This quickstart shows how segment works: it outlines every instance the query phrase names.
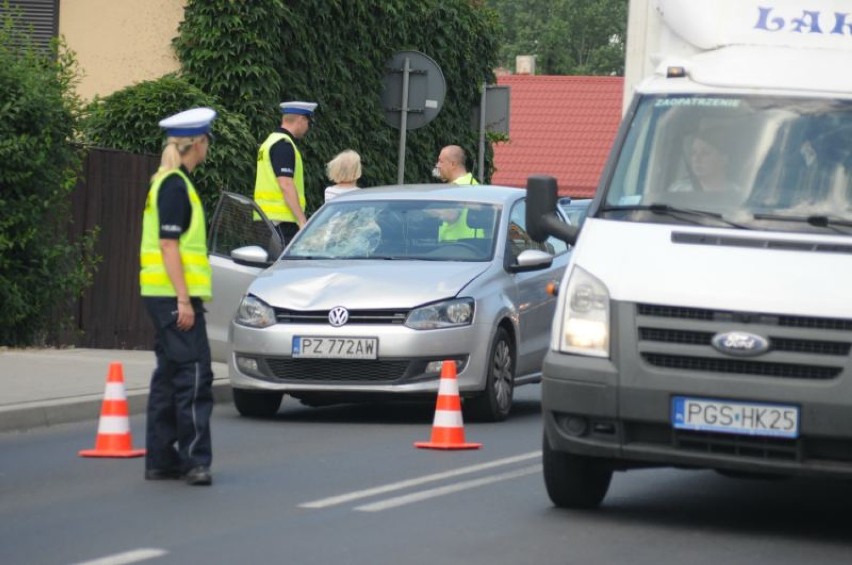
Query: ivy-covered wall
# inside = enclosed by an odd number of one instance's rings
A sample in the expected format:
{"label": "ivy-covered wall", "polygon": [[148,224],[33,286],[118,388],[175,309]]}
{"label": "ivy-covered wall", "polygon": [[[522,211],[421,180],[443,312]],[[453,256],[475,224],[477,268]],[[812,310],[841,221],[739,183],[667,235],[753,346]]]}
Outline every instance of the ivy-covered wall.
{"label": "ivy-covered wall", "polygon": [[[441,146],[456,143],[466,148],[470,165],[475,164],[478,146],[477,132],[471,128],[470,110],[479,103],[482,82],[494,82],[492,70],[497,60],[497,16],[479,0],[322,0],[239,2],[228,0],[189,0],[174,46],[182,67],[180,75],[132,86],[91,104],[83,132],[90,143],[140,152],[158,152],[162,138],[155,123],[164,116],[193,105],[213,105],[225,119],[216,122],[217,137],[207,163],[199,171],[198,185],[209,206],[222,188],[250,195],[253,187],[257,145],[280,123],[279,101],[299,99],[319,102],[315,126],[300,144],[305,162],[309,211],[321,205],[323,188],[328,184],[323,165],[342,149],[352,148],[361,153],[364,171],[362,186],[396,183],[399,131],[385,124],[380,101],[385,64],[397,51],[414,50],[430,56],[441,67],[448,89],[441,113],[430,124],[407,133],[405,182],[430,182],[430,172]],[[492,170],[490,150],[485,170]]]}

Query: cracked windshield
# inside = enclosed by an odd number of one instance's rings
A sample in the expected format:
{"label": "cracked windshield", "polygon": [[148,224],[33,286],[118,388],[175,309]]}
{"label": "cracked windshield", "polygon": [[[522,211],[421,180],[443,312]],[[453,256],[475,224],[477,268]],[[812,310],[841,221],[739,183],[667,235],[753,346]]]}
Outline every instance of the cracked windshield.
{"label": "cracked windshield", "polygon": [[297,238],[284,256],[289,259],[372,259],[450,261],[489,261],[493,253],[493,239],[499,207],[472,202],[438,201],[356,201],[346,202],[341,200],[324,206],[313,220]]}
{"label": "cracked windshield", "polygon": [[610,218],[638,221],[821,233],[852,234],[852,103],[830,99],[684,96],[645,97],[638,108],[620,160],[609,185],[603,212]]}

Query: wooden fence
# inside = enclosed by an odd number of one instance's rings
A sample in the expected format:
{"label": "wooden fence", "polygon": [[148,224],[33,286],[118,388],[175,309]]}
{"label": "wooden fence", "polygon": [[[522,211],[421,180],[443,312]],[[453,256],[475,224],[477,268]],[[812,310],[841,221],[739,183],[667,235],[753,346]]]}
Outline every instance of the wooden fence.
{"label": "wooden fence", "polygon": [[120,151],[103,149],[90,149],[84,161],[83,176],[72,194],[73,239],[98,227],[99,231],[95,250],[101,259],[92,286],[83,293],[73,308],[74,326],[60,334],[60,345],[73,345],[79,347],[117,349],[153,349],[153,328],[140,298],[138,278],[142,214],[151,176],[159,164],[159,156],[132,154]]}

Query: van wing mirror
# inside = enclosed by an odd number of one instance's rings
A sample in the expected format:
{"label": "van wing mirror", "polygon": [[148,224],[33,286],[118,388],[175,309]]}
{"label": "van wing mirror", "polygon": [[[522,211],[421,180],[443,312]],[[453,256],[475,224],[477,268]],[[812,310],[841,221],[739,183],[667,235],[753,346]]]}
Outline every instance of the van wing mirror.
{"label": "van wing mirror", "polygon": [[561,219],[556,212],[558,195],[556,179],[550,176],[540,175],[528,176],[527,187],[526,216],[526,229],[531,238],[537,242],[543,242],[550,236],[554,236],[572,246],[576,243],[578,228],[570,225]]}

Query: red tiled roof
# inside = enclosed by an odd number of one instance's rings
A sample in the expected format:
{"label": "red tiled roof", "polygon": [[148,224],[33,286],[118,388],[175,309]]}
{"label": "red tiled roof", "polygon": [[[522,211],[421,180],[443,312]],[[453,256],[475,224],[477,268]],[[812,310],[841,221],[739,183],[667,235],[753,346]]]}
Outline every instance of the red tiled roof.
{"label": "red tiled roof", "polygon": [[494,184],[522,187],[526,186],[527,177],[534,174],[547,174],[557,178],[560,196],[587,197],[593,195],[620,122],[622,101],[623,77],[550,76],[530,75],[509,75],[498,77],[498,84],[510,86],[509,142],[494,144],[495,171],[491,179]]}

